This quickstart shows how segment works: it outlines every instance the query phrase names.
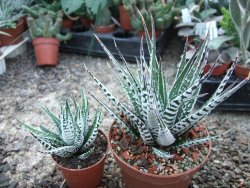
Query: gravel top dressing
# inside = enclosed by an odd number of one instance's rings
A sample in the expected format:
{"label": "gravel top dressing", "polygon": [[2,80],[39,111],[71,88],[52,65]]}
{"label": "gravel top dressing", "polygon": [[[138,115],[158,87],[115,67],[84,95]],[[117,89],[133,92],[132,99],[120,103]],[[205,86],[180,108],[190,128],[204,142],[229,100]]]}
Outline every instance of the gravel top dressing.
{"label": "gravel top dressing", "polygon": [[[7,60],[6,64],[7,68],[7,72],[0,76],[0,187],[16,187],[20,188],[35,187],[53,187],[58,188],[62,185],[63,181],[61,174],[56,169],[55,164],[50,155],[46,155],[40,152],[44,149],[38,144],[26,130],[21,129],[18,120],[35,124],[42,124],[48,127],[52,125],[49,119],[43,113],[39,105],[45,105],[52,109],[58,109],[59,102],[74,96],[79,98],[81,86],[95,95],[99,99],[104,100],[105,98],[87,73],[84,67],[84,62],[90,71],[98,78],[123,101],[127,99],[121,94],[121,90],[119,83],[106,64],[109,59],[62,53],[59,54],[59,65],[55,67],[48,67],[40,68],[35,66],[35,59],[32,47],[28,47],[28,52],[14,59]],[[230,129],[232,130],[221,139],[213,143],[211,155],[205,165],[195,176],[192,183],[192,187],[197,188],[209,188],[216,187],[227,188],[250,187],[250,112],[214,112],[201,121],[207,127],[211,136],[221,134]],[[161,59],[165,72],[171,79],[167,81],[171,84],[174,79],[176,68],[184,47],[176,36],[168,44]],[[104,176],[102,183],[99,187],[118,188],[123,187],[123,182],[120,171],[109,152],[106,162]],[[107,112],[103,110],[105,116],[101,128],[106,134],[114,119],[107,116]],[[97,102],[88,95],[90,106],[90,115],[98,108]],[[137,65],[130,63],[131,70],[136,70]]]}

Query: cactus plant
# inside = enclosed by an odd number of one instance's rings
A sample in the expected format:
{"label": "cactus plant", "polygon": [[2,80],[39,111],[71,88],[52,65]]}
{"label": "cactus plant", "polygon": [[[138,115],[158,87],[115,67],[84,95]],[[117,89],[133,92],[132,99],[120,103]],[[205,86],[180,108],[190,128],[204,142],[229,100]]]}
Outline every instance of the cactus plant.
{"label": "cactus plant", "polygon": [[249,57],[248,50],[250,39],[250,23],[249,19],[250,15],[250,0],[244,0],[246,1],[238,0],[230,0],[229,4],[229,8],[231,16],[237,30],[240,42],[241,55],[242,59],[245,64],[249,63]]}
{"label": "cactus plant", "polygon": [[93,144],[96,138],[98,133],[98,129],[102,119],[102,113],[98,110],[95,115],[92,125],[89,125],[90,121],[89,117],[88,105],[88,101],[83,91],[81,94],[81,104],[80,106],[74,98],[74,104],[75,110],[73,113],[71,110],[67,100],[65,104],[61,109],[60,115],[58,117],[54,114],[46,107],[41,109],[50,117],[55,127],[56,131],[52,131],[42,125],[37,127],[23,123],[21,123],[22,127],[28,130],[45,148],[44,153],[52,154],[56,156],[64,157],[66,158],[76,156],[81,160],[85,159],[91,155],[94,150]]}
{"label": "cactus plant", "polygon": [[65,35],[60,34],[60,29],[61,29],[63,13],[60,10],[57,14],[56,18],[53,17],[54,13],[50,11],[46,14],[44,12],[40,11],[38,18],[34,18],[31,16],[28,17],[27,21],[32,39],[39,37],[51,37],[56,38],[61,41],[69,40],[71,38],[71,34],[69,33],[68,33]]}
{"label": "cactus plant", "polygon": [[99,42],[110,58],[112,66],[110,66],[115,75],[120,82],[129,100],[127,104],[120,102],[94,75],[87,70],[99,87],[99,88],[114,107],[118,111],[123,113],[127,120],[122,119],[113,109],[92,95],[110,114],[125,129],[127,133],[136,138],[141,138],[145,144],[150,145],[155,153],[158,157],[172,158],[171,150],[184,147],[188,147],[206,142],[218,137],[205,137],[192,140],[186,140],[179,142],[182,136],[188,131],[197,125],[200,120],[214,109],[218,105],[229,97],[238,89],[247,82],[248,78],[242,81],[237,85],[233,84],[225,89],[226,84],[232,73],[236,63],[235,61],[221,82],[218,88],[212,96],[201,108],[196,111],[193,108],[197,98],[204,96],[204,94],[199,94],[202,83],[209,77],[211,70],[206,74],[201,77],[208,55],[209,36],[204,42],[190,60],[186,62],[186,55],[187,45],[185,48],[175,80],[171,89],[167,85],[167,81],[161,66],[158,62],[156,54],[156,44],[154,34],[154,26],[152,26],[153,35],[151,40],[145,22],[144,27],[147,34],[146,37],[151,60],[147,63],[144,56],[143,48],[141,46],[141,55],[138,61],[138,66],[139,70],[137,75],[133,74],[133,71],[129,69],[126,62],[122,56],[123,62],[126,66],[124,67],[116,60],[110,52],[98,38]]}
{"label": "cactus plant", "polygon": [[[125,8],[128,12],[131,18],[131,23],[133,28],[138,31],[142,31],[143,29],[143,24],[140,18],[140,14],[142,14],[147,25],[150,29],[150,16],[149,11],[153,16],[156,28],[160,30],[167,29],[165,28],[169,27],[172,22],[173,18],[173,4],[168,2],[169,3],[166,3],[160,0],[155,1],[153,0],[123,0],[123,4]],[[138,11],[139,9],[140,13],[139,15]]]}

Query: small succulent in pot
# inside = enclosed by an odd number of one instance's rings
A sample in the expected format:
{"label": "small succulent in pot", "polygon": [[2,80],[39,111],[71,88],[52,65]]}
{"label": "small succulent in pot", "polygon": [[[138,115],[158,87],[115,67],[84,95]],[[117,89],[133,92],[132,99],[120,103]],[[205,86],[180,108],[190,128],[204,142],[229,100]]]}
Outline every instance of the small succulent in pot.
{"label": "small succulent in pot", "polygon": [[76,157],[81,160],[88,158],[93,152],[95,148],[93,144],[98,134],[98,129],[100,124],[102,120],[102,113],[98,110],[95,115],[92,125],[90,125],[89,113],[88,108],[88,101],[83,91],[81,94],[81,106],[74,98],[74,113],[70,108],[68,101],[66,101],[64,106],[61,106],[60,116],[57,116],[46,107],[41,109],[49,116],[53,123],[55,127],[54,131],[51,130],[41,125],[38,127],[22,123],[21,122],[22,127],[26,129],[43,145],[46,150],[42,152],[46,153],[61,157],[66,158]]}
{"label": "small succulent in pot", "polygon": [[250,72],[250,57],[248,49],[250,45],[250,24],[249,20],[250,14],[250,0],[243,1],[235,0],[230,0],[229,5],[229,11],[235,26],[238,33],[240,46],[241,58],[241,64],[236,66],[235,73],[238,77],[244,78],[248,77],[248,76]]}
{"label": "small succulent in pot", "polygon": [[150,0],[146,1],[142,0],[122,0],[123,4],[125,8],[128,12],[131,18],[131,23],[133,28],[137,31],[143,31],[143,23],[140,18],[140,14],[142,14],[146,23],[148,27],[149,30],[150,28],[150,12],[153,16],[153,17],[155,24],[157,30],[163,30],[169,27],[171,24],[174,18],[173,3],[169,2],[159,1],[161,0],[154,1]]}
{"label": "small succulent in pot", "polygon": [[[228,87],[225,86],[234,69],[236,62],[234,62],[221,82],[218,88],[207,102],[198,110],[194,111],[194,106],[198,98],[207,94],[199,94],[200,89],[205,80],[209,77],[212,70],[203,75],[202,73],[207,61],[209,41],[208,37],[200,46],[191,59],[187,62],[185,57],[187,48],[187,45],[182,56],[175,80],[171,89],[169,89],[165,76],[160,63],[158,62],[156,54],[156,44],[154,34],[154,24],[152,24],[153,37],[150,38],[145,22],[143,22],[146,33],[146,38],[150,55],[150,59],[147,63],[144,56],[143,46],[141,49],[140,59],[138,61],[138,74],[134,74],[129,68],[125,60],[121,54],[125,68],[118,62],[100,40],[97,38],[109,57],[113,66],[110,66],[115,75],[123,88],[128,98],[129,103],[123,103],[114,96],[93,74],[88,71],[99,87],[99,88],[107,98],[116,110],[113,109],[92,95],[111,115],[125,130],[130,135],[136,138],[140,138],[146,145],[151,147],[153,151],[157,156],[168,159],[174,157],[170,151],[202,144],[217,138],[217,136],[213,137],[205,136],[201,138],[183,140],[182,136],[192,129],[197,126],[201,119],[211,112],[217,106],[229,97],[243,85],[247,82],[248,78],[242,81],[238,85],[233,84]],[[116,111],[122,112],[127,120],[122,119]]]}
{"label": "small succulent in pot", "polygon": [[[70,39],[71,37],[71,33],[68,32],[67,34],[63,35],[60,32],[60,31],[62,24],[63,13],[60,11],[57,12],[57,13],[50,11],[49,11],[46,13],[42,11],[38,12],[40,13],[34,15],[33,13],[31,14],[30,15],[27,20],[29,28],[30,34],[33,40],[34,39],[40,37],[52,37],[56,38],[61,41],[65,41]],[[25,10],[28,12],[33,11],[27,7]]]}

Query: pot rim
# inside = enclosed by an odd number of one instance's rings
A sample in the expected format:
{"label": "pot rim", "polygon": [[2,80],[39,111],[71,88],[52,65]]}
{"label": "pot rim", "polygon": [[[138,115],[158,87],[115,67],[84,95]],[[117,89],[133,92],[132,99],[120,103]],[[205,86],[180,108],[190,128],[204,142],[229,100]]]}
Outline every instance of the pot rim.
{"label": "pot rim", "polygon": [[91,24],[91,25],[94,30],[99,29],[111,29],[115,28],[115,24],[113,23],[108,24],[110,25],[104,26],[106,25],[100,26],[96,26],[93,24]]}
{"label": "pot rim", "polygon": [[65,170],[70,171],[80,171],[87,170],[99,165],[103,160],[105,160],[106,157],[108,152],[109,147],[108,138],[105,133],[101,130],[100,129],[98,130],[100,134],[102,134],[105,138],[107,142],[107,146],[106,146],[107,148],[105,153],[101,159],[99,161],[92,165],[88,167],[80,169],[73,169],[65,167],[61,165],[56,161],[52,155],[51,156],[51,157],[55,162],[57,166]]}
{"label": "pot rim", "polygon": [[23,24],[23,20],[24,19],[20,18],[16,21],[16,27],[14,28],[8,28],[10,27],[6,28],[7,27],[0,28],[1,31],[10,30],[15,30]]}
{"label": "pot rim", "polygon": [[[115,123],[115,120],[110,127],[109,129],[108,142],[108,143],[110,150],[115,157],[116,158],[123,164],[128,168],[144,175],[153,177],[162,179],[171,178],[175,178],[180,177],[186,175],[188,175],[197,170],[207,161],[211,153],[212,143],[213,142],[209,141],[209,145],[208,152],[206,156],[202,162],[195,166],[197,167],[193,168],[192,168],[184,172],[172,175],[158,175],[147,173],[144,172],[134,168],[124,161],[121,158],[113,149],[111,145],[111,141],[110,137],[111,135],[111,131]],[[206,131],[208,132],[207,128],[204,126]]]}

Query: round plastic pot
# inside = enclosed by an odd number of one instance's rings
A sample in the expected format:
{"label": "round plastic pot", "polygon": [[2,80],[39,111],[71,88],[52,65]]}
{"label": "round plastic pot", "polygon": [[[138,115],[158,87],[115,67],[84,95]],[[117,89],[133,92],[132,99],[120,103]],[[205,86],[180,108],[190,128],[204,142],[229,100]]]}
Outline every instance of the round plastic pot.
{"label": "round plastic pot", "polygon": [[54,38],[44,38],[40,37],[42,38],[37,38],[32,40],[33,45],[35,49],[36,62],[38,66],[54,66],[58,64],[58,51],[59,45],[60,43],[58,39]]}
{"label": "round plastic pot", "polygon": [[198,165],[194,168],[179,174],[173,175],[155,175],[143,172],[136,169],[132,167],[120,158],[112,148],[111,143],[111,135],[112,129],[112,125],[109,131],[109,137],[108,141],[109,143],[109,147],[118,165],[121,169],[122,175],[127,188],[180,188],[188,188],[191,182],[191,180],[194,175],[202,166],[208,158],[210,154],[211,150],[211,143],[210,143],[208,152],[204,160]]}
{"label": "round plastic pot", "polygon": [[22,42],[22,34],[24,30],[23,21],[23,19],[20,19],[16,26],[16,28],[10,28],[0,29],[0,31],[4,32],[9,34],[11,36],[1,35],[0,36],[0,46],[4,46],[13,45],[19,43],[21,40]]}
{"label": "round plastic pot", "polygon": [[121,28],[125,31],[131,31],[132,29],[130,18],[130,17],[127,10],[125,9],[123,5],[120,5],[119,8],[119,17]]}
{"label": "round plastic pot", "polygon": [[[108,145],[107,148],[107,150],[105,154],[98,162],[93,165],[86,168],[80,169],[70,169],[63,166],[62,166],[55,161],[58,168],[59,168],[63,175],[66,180],[67,183],[70,188],[96,188],[100,183],[102,179],[103,175],[105,160],[107,153],[108,149]],[[102,134],[105,138],[107,141],[107,136],[101,131],[99,129],[99,134]]]}
{"label": "round plastic pot", "polygon": [[112,25],[104,26],[97,26],[99,27],[93,26],[94,27],[94,31],[97,33],[104,33],[104,34],[106,33],[110,33],[114,31],[115,29],[115,24],[110,24]]}
{"label": "round plastic pot", "polygon": [[[226,71],[229,67],[231,63],[224,63],[226,64],[219,65],[214,68],[211,73],[212,76],[220,76],[224,74],[225,74]],[[204,69],[203,74],[205,74],[212,68],[213,64],[212,63],[210,64],[206,64]]]}
{"label": "round plastic pot", "polygon": [[235,75],[243,79],[247,78],[250,73],[250,66],[246,66],[240,65],[237,64],[234,70]]}

